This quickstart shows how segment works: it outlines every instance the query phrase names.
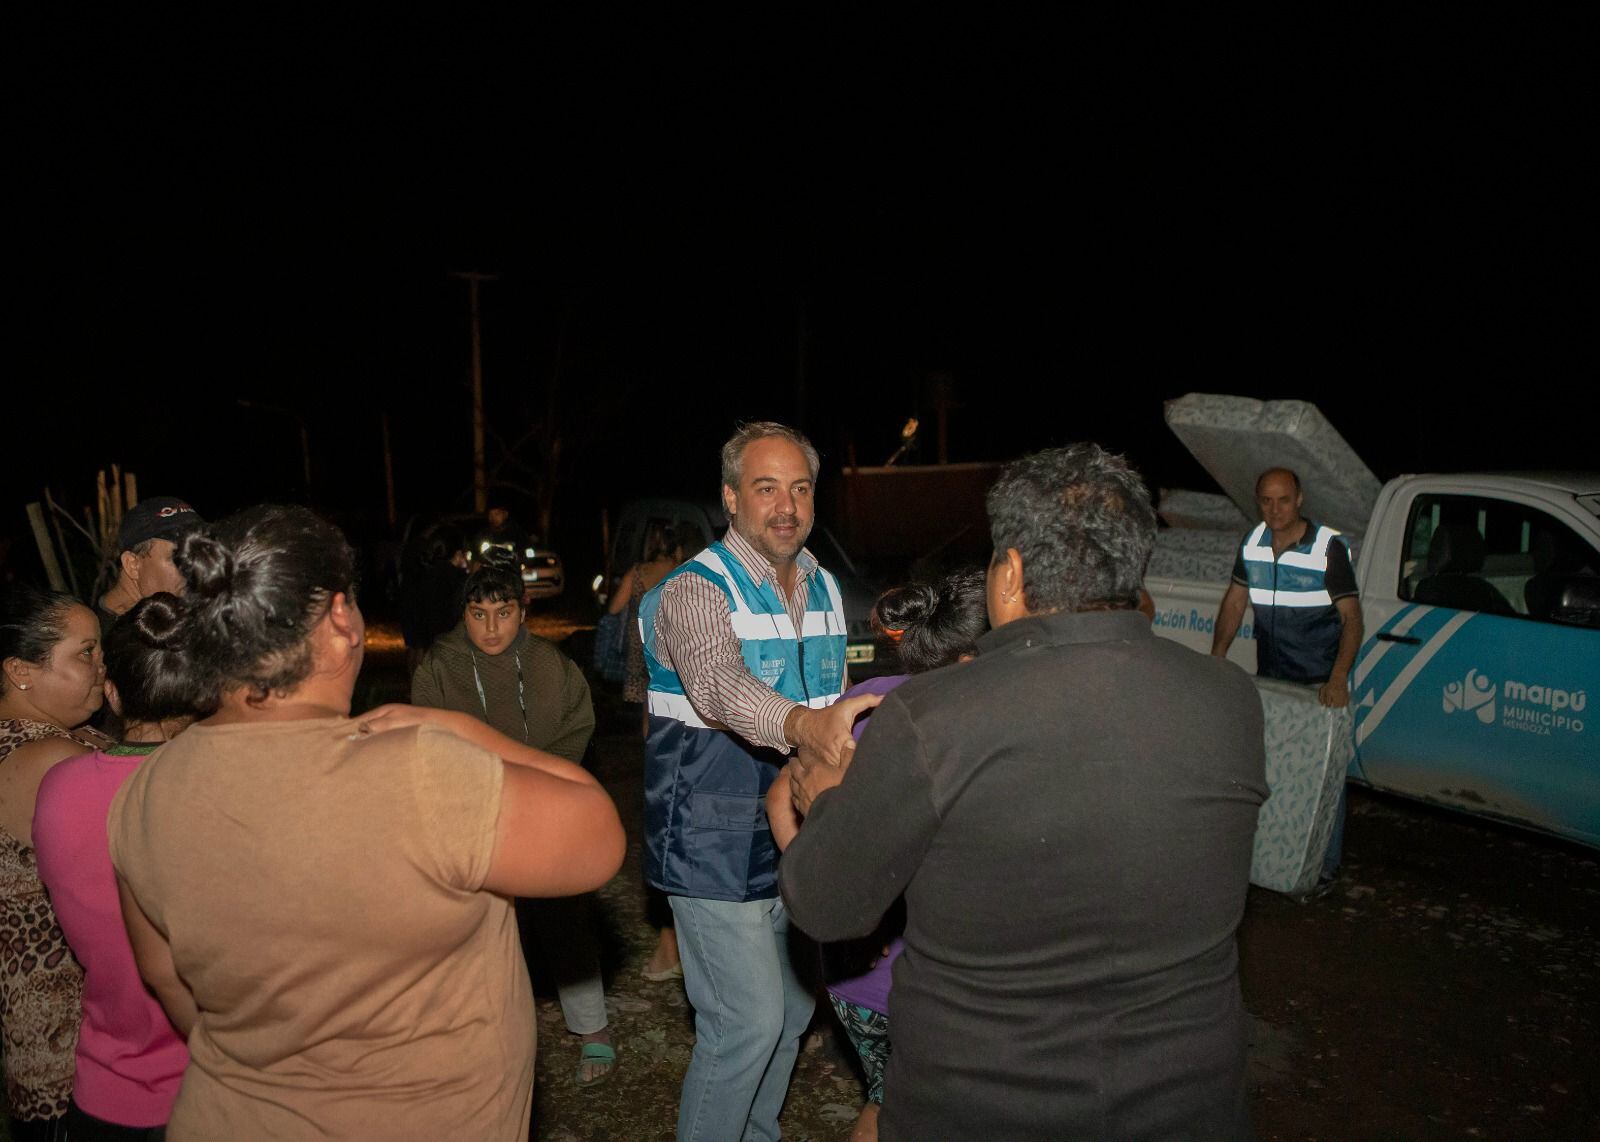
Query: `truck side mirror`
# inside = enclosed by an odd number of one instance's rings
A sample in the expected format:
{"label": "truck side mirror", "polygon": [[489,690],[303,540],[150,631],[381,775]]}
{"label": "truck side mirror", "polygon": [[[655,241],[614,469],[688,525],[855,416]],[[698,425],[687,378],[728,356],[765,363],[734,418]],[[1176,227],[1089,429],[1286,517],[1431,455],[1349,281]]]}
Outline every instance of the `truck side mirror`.
{"label": "truck side mirror", "polygon": [[1550,616],[1556,621],[1567,624],[1600,629],[1600,577],[1592,574],[1570,575],[1561,582],[1558,601]]}

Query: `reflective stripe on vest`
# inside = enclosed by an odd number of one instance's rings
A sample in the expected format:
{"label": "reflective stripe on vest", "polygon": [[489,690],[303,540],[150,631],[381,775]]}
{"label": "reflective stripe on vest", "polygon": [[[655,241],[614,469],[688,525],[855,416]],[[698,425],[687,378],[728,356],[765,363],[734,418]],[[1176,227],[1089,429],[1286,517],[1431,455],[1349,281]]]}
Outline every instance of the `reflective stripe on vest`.
{"label": "reflective stripe on vest", "polygon": [[[672,718],[694,728],[716,729],[701,718],[686,695],[652,690],[647,692],[647,706],[650,714]],[[813,709],[825,708],[835,701],[839,695],[831,695],[824,697],[816,697],[804,700],[801,704]]]}
{"label": "reflective stripe on vest", "polygon": [[1242,555],[1249,584],[1249,597],[1253,605],[1299,608],[1332,606],[1333,601],[1325,586],[1328,545],[1340,533],[1320,524],[1308,551],[1290,549],[1275,559],[1266,524],[1262,523],[1255,528],[1242,546]]}
{"label": "reflective stripe on vest", "polygon": [[744,661],[751,674],[789,700],[813,708],[823,708],[836,700],[842,688],[847,627],[841,592],[833,576],[820,567],[813,573],[799,638],[775,588],[755,581],[719,543],[673,571],[646,595],[640,606],[639,625],[648,675],[647,707],[651,713],[671,717],[695,728],[714,728],[692,710],[681,679],[658,647],[654,627],[661,590],[679,574],[697,574],[718,586],[728,603],[730,625],[739,640]]}
{"label": "reflective stripe on vest", "polygon": [[755,579],[720,542],[670,574],[640,602],[640,623],[649,675],[647,702],[650,713],[645,750],[645,875],[650,884],[670,894],[733,901],[769,898],[777,894],[777,855],[761,800],[785,759],[778,751],[761,748],[703,719],[684,691],[683,683],[657,643],[654,627],[662,591],[679,574],[699,575],[722,591],[746,669],[780,695],[814,709],[828,706],[838,698],[844,678],[845,624],[841,593],[833,576],[819,568],[812,575],[799,639],[776,586]]}

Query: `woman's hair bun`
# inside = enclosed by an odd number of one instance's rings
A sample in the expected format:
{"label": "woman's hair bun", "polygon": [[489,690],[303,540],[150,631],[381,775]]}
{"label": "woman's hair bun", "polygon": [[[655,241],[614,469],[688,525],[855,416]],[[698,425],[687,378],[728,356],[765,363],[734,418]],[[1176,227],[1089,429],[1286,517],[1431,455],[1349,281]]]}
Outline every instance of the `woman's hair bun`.
{"label": "woman's hair bun", "polygon": [[196,531],[185,536],[173,554],[173,562],[184,576],[190,593],[200,599],[211,599],[230,593],[234,588],[235,561],[233,552],[205,531]]}
{"label": "woman's hair bun", "polygon": [[160,592],[140,600],[104,633],[106,675],[115,686],[121,702],[123,718],[128,722],[157,722],[174,717],[194,715],[200,709],[182,641],[185,615],[184,603],[172,594]]}
{"label": "woman's hair bun", "polygon": [[121,621],[134,623],[142,642],[154,649],[165,650],[175,648],[181,635],[184,614],[181,600],[168,592],[159,592],[141,600]]}
{"label": "woman's hair bun", "polygon": [[920,583],[913,583],[887,591],[878,599],[874,607],[874,613],[882,629],[904,631],[926,621],[934,611],[938,601],[937,590],[932,586]]}

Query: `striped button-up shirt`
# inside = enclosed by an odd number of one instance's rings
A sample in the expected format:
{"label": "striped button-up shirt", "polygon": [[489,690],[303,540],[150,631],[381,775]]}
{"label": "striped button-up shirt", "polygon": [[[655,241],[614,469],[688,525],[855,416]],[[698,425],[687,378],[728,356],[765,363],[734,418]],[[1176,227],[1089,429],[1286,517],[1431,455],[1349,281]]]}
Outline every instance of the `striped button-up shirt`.
{"label": "striped button-up shirt", "polygon": [[[788,753],[791,747],[782,734],[785,719],[797,705],[757,679],[745,663],[741,642],[732,629],[726,597],[715,584],[696,574],[675,575],[663,587],[655,622],[657,641],[678,676],[694,709],[707,724],[720,724],[756,745]],[[813,578],[820,565],[806,548],[797,555],[795,591],[786,594],[772,564],[731,526],[722,541],[756,582],[771,581],[797,631],[802,629]]]}

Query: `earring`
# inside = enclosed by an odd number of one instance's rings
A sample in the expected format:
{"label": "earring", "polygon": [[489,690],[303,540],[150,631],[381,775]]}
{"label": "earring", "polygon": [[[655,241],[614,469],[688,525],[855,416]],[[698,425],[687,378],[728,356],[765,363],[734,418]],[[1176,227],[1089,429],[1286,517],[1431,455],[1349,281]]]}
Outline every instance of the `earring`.
{"label": "earring", "polygon": [[26,690],[29,688],[29,684],[18,684],[18,690]]}

